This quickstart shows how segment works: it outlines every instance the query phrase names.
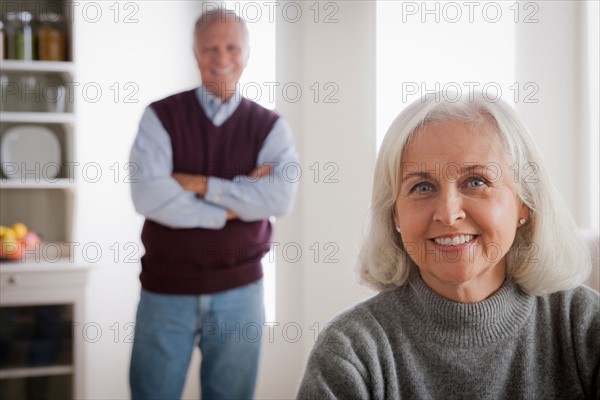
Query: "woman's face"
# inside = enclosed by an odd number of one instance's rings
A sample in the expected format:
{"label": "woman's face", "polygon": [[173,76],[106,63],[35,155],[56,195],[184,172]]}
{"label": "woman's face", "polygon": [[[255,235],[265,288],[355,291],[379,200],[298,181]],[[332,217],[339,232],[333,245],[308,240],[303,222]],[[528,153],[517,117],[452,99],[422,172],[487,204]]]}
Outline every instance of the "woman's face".
{"label": "woman's face", "polygon": [[438,294],[459,302],[474,302],[483,300],[496,291],[504,281],[506,266],[505,256],[512,244],[521,218],[528,218],[528,210],[518,198],[512,172],[504,154],[498,134],[489,126],[482,124],[475,125],[457,120],[449,120],[425,125],[413,136],[406,149],[402,164],[400,190],[395,206],[395,224],[400,228],[402,241],[407,252],[419,268],[423,280]]}

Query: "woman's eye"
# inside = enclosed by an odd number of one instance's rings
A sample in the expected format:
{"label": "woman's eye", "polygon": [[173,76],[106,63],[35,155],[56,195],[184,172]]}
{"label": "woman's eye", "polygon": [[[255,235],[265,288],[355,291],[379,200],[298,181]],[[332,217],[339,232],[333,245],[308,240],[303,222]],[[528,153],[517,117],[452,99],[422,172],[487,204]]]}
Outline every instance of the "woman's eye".
{"label": "woman's eye", "polygon": [[476,177],[472,177],[474,178],[470,178],[467,182],[467,185],[472,188],[482,187],[486,185],[487,184],[486,181],[481,178]]}
{"label": "woman's eye", "polygon": [[413,187],[411,191],[413,192],[422,193],[427,193],[431,191],[432,189],[431,185],[428,183],[423,182],[419,183],[414,186]]}

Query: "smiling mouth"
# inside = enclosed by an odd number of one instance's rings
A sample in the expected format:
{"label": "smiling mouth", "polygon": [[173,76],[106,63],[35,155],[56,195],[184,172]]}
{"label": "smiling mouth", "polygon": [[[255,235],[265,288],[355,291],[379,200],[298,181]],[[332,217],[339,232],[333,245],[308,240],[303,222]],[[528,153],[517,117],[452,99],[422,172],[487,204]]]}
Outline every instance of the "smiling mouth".
{"label": "smiling mouth", "polygon": [[480,235],[457,235],[452,237],[443,237],[428,239],[436,244],[442,246],[457,246],[475,241]]}

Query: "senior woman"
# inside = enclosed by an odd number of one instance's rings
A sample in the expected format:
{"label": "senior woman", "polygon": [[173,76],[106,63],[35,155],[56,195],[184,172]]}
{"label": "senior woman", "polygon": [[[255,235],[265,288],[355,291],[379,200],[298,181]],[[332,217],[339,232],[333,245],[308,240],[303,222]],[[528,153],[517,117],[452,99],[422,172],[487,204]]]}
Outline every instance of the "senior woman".
{"label": "senior woman", "polygon": [[298,396],[302,399],[598,399],[600,395],[600,299],[597,293],[581,284],[590,271],[589,253],[578,237],[576,227],[548,178],[538,151],[513,109],[501,101],[491,102],[478,93],[451,103],[438,93],[410,104],[393,122],[382,144],[375,169],[371,225],[360,255],[359,266],[362,280],[382,293],[338,315],[322,334],[311,353]]}

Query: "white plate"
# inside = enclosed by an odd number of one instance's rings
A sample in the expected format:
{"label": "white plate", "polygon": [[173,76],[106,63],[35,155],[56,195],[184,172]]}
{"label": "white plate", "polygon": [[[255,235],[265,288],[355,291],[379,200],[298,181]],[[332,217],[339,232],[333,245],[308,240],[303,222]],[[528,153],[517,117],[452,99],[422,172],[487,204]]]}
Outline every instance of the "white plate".
{"label": "white plate", "polygon": [[61,152],[58,139],[52,131],[42,126],[26,125],[20,125],[7,130],[2,137],[0,155],[2,171],[8,179],[21,179],[21,181],[37,181],[54,179],[58,175],[61,165]]}

